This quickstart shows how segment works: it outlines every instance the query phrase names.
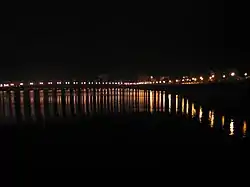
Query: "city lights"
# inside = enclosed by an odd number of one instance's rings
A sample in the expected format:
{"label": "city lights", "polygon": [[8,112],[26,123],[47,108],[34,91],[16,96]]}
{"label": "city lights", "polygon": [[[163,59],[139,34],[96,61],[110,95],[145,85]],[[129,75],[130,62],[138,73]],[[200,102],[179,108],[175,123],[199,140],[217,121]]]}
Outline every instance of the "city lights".
{"label": "city lights", "polygon": [[[12,82],[8,81],[6,82],[2,82],[0,85],[1,89],[7,88],[22,87],[39,87],[49,85],[65,85],[65,87],[69,87],[71,86],[73,87],[79,84],[83,85],[83,84],[91,86],[92,85],[107,85],[105,86],[111,85],[117,87],[121,86],[122,85],[149,85],[151,84],[156,86],[160,84],[202,84],[208,81],[208,82],[221,81],[223,80],[223,82],[227,81],[232,81],[232,80],[236,81],[249,78],[248,77],[248,73],[246,72],[240,76],[239,77],[236,69],[235,71],[227,72],[225,71],[217,74],[211,73],[209,77],[208,78],[205,74],[201,74],[201,75],[196,77],[194,76],[184,76],[176,77],[162,76],[158,77],[148,76],[150,77],[143,79],[145,80],[137,80],[122,82],[120,80],[116,82],[116,80],[105,81],[101,81],[89,80],[89,82],[86,82],[86,80],[75,80],[71,82],[68,81],[64,82],[51,80],[47,82],[38,81],[16,82]],[[231,77],[235,77],[236,78],[227,79]]]}
{"label": "city lights", "polygon": [[235,72],[232,72],[231,75],[232,77],[235,76]]}

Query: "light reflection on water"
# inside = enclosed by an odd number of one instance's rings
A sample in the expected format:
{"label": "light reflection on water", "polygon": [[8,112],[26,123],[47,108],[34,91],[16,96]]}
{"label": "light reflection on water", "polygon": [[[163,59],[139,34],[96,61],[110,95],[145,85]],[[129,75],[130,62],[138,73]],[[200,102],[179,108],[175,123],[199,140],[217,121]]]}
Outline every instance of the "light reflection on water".
{"label": "light reflection on water", "polygon": [[214,110],[205,111],[202,107],[179,95],[173,95],[165,91],[140,90],[134,89],[99,89],[89,89],[45,90],[35,90],[14,92],[0,91],[0,124],[15,121],[31,121],[35,122],[39,120],[47,120],[51,118],[76,116],[83,115],[90,115],[94,113],[114,113],[147,112],[151,113],[156,112],[164,112],[170,115],[182,115],[194,118],[204,123],[208,120],[208,125],[212,128],[216,128],[218,127],[225,130],[230,135],[235,135],[236,130],[240,132],[242,137],[247,137],[247,121],[240,122],[240,124],[233,119],[225,116],[216,115]]}

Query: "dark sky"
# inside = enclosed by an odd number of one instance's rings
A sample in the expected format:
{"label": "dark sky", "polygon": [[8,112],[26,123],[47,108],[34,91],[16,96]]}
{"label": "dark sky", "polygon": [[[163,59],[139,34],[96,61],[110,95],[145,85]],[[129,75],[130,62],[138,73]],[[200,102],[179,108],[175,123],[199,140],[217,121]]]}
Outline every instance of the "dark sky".
{"label": "dark sky", "polygon": [[205,72],[211,68],[221,70],[234,67],[243,70],[249,68],[248,25],[247,16],[243,6],[239,6],[220,3],[212,4],[205,1],[198,3],[182,1],[166,6],[158,11],[149,9],[133,11],[126,11],[121,15],[107,11],[101,12],[90,12],[77,16],[24,16],[6,17],[2,23],[0,32],[1,48],[1,75],[0,80],[31,79],[72,78],[90,78],[103,73],[107,73],[115,77],[130,77],[137,74],[168,75],[180,75],[192,72],[196,73]]}

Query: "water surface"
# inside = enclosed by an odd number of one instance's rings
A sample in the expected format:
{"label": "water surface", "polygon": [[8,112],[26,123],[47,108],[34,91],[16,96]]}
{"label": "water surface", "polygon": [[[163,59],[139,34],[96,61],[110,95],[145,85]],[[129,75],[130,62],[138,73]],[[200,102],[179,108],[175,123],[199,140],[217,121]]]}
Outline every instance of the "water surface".
{"label": "water surface", "polygon": [[237,119],[224,115],[213,110],[209,110],[199,105],[180,95],[173,94],[166,91],[141,90],[137,89],[121,89],[117,88],[107,89],[90,89],[85,89],[39,90],[13,91],[0,91],[0,124],[9,126],[26,124],[43,125],[45,126],[56,120],[61,120],[65,119],[69,122],[80,117],[88,117],[100,115],[113,115],[146,113],[151,114],[159,113],[182,118],[185,117],[187,125],[190,120],[196,120],[203,124],[205,124],[212,128],[222,131],[229,135],[240,137],[247,137],[247,120]]}

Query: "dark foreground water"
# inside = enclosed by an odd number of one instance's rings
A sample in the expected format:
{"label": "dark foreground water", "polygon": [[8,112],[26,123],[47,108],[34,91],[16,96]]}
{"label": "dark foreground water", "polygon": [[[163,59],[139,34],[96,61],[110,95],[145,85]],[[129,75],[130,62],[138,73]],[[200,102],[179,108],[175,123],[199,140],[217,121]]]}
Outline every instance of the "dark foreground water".
{"label": "dark foreground water", "polygon": [[156,167],[162,166],[169,163],[169,159],[219,159],[223,160],[232,159],[242,159],[247,158],[248,119],[236,119],[198,105],[179,95],[169,93],[165,91],[148,91],[132,89],[83,89],[73,90],[38,90],[10,92],[0,91],[0,125],[1,157],[3,161],[16,161],[36,167]]}

